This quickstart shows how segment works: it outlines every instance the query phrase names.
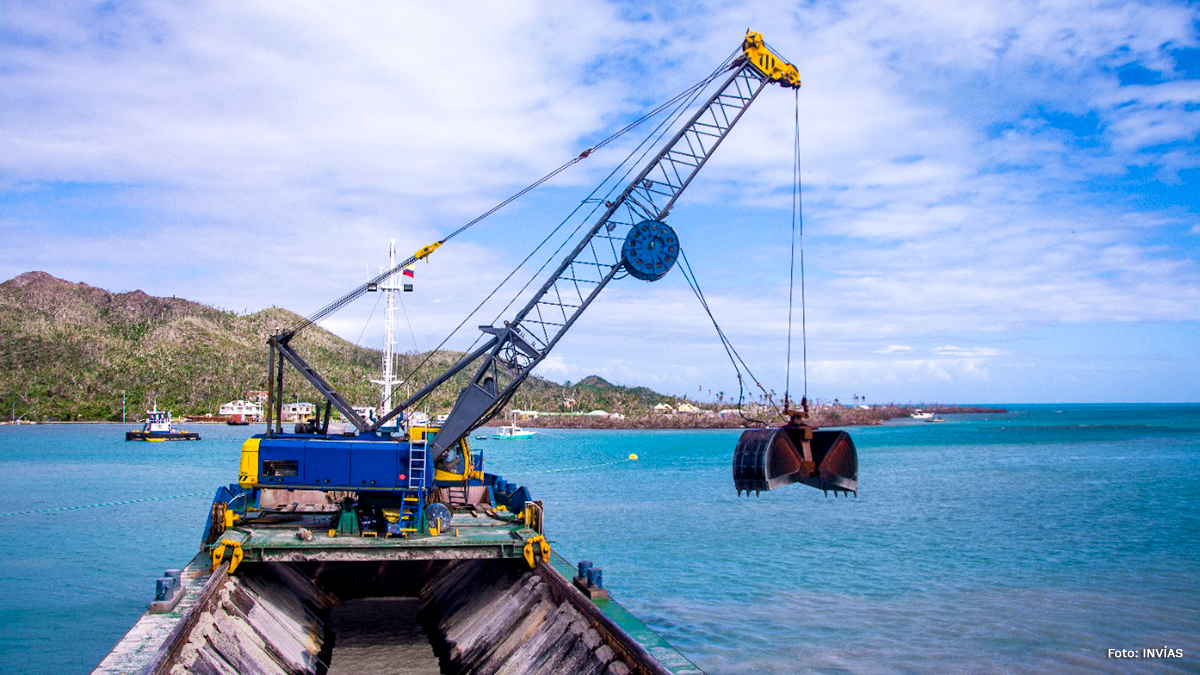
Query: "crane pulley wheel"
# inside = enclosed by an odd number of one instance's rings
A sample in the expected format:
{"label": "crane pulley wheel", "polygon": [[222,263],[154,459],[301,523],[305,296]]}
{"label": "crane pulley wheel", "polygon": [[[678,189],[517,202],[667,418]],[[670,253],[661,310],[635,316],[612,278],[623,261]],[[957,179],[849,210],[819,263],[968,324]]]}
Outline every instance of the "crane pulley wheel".
{"label": "crane pulley wheel", "polygon": [[447,531],[450,526],[452,518],[452,513],[446,505],[441,503],[433,503],[425,511],[427,526],[431,534],[434,534]]}
{"label": "crane pulley wheel", "polygon": [[633,226],[627,236],[622,249],[623,263],[630,275],[645,281],[655,281],[666,275],[675,263],[680,251],[678,237],[672,228],[663,222],[655,220],[645,220]]}

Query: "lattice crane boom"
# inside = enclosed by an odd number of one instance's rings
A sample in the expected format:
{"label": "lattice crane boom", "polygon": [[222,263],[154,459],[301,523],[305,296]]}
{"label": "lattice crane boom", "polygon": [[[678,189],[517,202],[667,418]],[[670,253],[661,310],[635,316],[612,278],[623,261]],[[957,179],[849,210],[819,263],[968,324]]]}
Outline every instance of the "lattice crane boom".
{"label": "lattice crane boom", "polygon": [[750,32],[743,43],[743,53],[729,67],[730,74],[717,91],[617,197],[514,319],[499,326],[480,326],[490,339],[371,427],[377,428],[458,372],[478,362],[470,383],[463,390],[430,447],[430,457],[436,461],[473,429],[493,418],[602,290],[622,269],[643,280],[656,280],[668,271],[678,254],[678,242],[672,229],[662,222],[684,190],[766,85],[773,82],[788,87],[801,86],[796,68],[775,55],[763,42],[760,34]]}

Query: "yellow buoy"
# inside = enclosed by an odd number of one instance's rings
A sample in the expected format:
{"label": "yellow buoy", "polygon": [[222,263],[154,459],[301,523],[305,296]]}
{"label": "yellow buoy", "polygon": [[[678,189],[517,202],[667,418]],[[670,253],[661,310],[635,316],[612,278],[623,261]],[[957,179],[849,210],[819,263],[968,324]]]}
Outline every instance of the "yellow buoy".
{"label": "yellow buoy", "polygon": [[632,453],[628,455],[628,460],[634,461],[638,460],[638,455],[636,454],[632,454]]}

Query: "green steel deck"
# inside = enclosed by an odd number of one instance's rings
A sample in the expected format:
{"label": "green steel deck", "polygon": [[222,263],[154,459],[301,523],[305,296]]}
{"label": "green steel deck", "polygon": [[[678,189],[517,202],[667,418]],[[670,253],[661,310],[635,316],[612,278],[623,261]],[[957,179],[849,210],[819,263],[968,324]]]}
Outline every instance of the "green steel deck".
{"label": "green steel deck", "polygon": [[[336,514],[326,513],[291,513],[294,520],[264,524],[246,521],[226,530],[220,539],[240,541],[245,562],[361,561],[372,560],[445,560],[499,558],[521,558],[526,540],[538,535],[518,518],[474,513],[467,510],[454,510],[450,528],[436,536],[420,535],[396,537],[348,535],[328,536]],[[312,534],[308,541],[299,536],[301,527]]]}

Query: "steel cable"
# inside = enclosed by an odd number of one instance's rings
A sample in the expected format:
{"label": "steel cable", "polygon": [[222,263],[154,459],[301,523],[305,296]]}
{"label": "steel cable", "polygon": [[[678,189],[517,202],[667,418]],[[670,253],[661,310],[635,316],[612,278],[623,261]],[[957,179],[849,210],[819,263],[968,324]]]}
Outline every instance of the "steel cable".
{"label": "steel cable", "polygon": [[[548,233],[543,239],[457,326],[406,375],[406,380],[413,378],[467,323],[553,238],[573,219],[588,202],[595,202],[592,210],[548,257],[540,267],[497,314],[493,320],[493,324],[501,318],[531,285],[596,212],[603,200],[597,200],[596,194],[626,166],[623,177],[627,178],[635,167],[630,161],[636,155],[642,160],[653,146],[652,140],[661,139],[670,125],[677,121],[682,113],[708,85],[729,68],[734,58],[732,53],[708,76],[605,139],[555,171],[556,173],[577,162],[675,104],[680,104],[607,175],[593,191]],[[451,234],[456,235],[499,209],[495,208]],[[482,333],[465,351],[469,352],[484,338]],[[607,196],[620,187],[619,183],[614,183],[608,190]],[[526,189],[513,197],[525,194],[530,189]],[[512,197],[500,206],[512,201]],[[533,186],[543,183],[544,178]]]}
{"label": "steel cable", "polygon": [[193,492],[185,494],[171,496],[153,497],[116,501],[92,504],[61,507],[5,513],[0,513],[0,517],[7,517],[24,515],[53,513],[76,510],[114,506],[128,505],[149,502],[188,498],[209,494],[205,492]]}
{"label": "steel cable", "polygon": [[[681,99],[704,87],[729,64],[729,59],[712,75],[677,95],[580,154],[452,232],[436,243],[440,245],[462,233],[556,176],[568,168],[588,157],[596,150],[612,142],[635,128]],[[413,256],[395,266],[319,310],[299,323],[288,331],[290,337],[334,313],[360,297],[392,274],[406,266],[417,261],[417,257]]]}
{"label": "steel cable", "polygon": [[684,265],[681,270],[686,281],[700,302],[702,307],[712,323],[725,350],[738,376],[739,388],[739,398],[738,407],[739,413],[745,420],[766,425],[765,421],[747,417],[742,410],[742,402],[744,398],[744,389],[742,372],[743,368],[746,374],[762,392],[765,400],[779,412],[779,407],[775,403],[771,395],[753,374],[717,321],[701,289],[684,251],[681,246],[680,257]]}

